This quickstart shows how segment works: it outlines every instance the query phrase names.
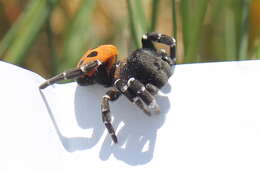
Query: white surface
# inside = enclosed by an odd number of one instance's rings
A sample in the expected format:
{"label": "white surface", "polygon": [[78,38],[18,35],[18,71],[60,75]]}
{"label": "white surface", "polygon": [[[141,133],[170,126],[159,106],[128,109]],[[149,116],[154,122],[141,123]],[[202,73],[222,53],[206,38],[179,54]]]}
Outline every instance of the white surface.
{"label": "white surface", "polygon": [[75,172],[79,173],[103,171],[120,172],[157,172],[162,171],[167,172],[229,172],[260,172],[260,108],[259,104],[260,98],[260,61],[245,61],[243,62],[211,63],[187,65],[177,65],[175,73],[163,89],[164,93],[157,97],[158,102],[161,107],[162,112],[160,116],[147,117],[133,105],[122,97],[110,107],[114,116],[114,125],[117,129],[120,144],[114,145],[101,122],[100,109],[100,100],[106,89],[99,86],[78,87],[75,83],[51,86],[39,93],[38,86],[45,80],[38,75],[31,72],[6,63],[0,62],[0,79],[1,83],[0,94],[0,138],[0,173],[15,173],[19,172],[30,173],[62,172],[67,173]]}

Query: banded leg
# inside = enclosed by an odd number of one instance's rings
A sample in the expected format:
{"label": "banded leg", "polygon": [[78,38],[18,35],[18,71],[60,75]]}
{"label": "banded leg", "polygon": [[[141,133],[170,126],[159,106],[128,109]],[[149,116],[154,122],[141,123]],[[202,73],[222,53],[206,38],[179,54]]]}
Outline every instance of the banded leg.
{"label": "banded leg", "polygon": [[41,89],[43,89],[49,86],[62,80],[73,79],[75,79],[87,73],[93,69],[96,68],[101,65],[101,62],[97,60],[92,62],[91,62],[88,64],[83,65],[77,68],[71,69],[57,75],[47,80],[38,87]]}
{"label": "banded leg", "polygon": [[114,87],[120,91],[123,95],[127,97],[127,99],[136,105],[142,110],[143,110],[143,112],[150,116],[151,114],[150,110],[147,107],[141,98],[139,97],[134,93],[130,91],[128,86],[126,82],[125,81],[121,79],[117,79],[114,83]]}
{"label": "banded leg", "polygon": [[141,82],[133,78],[130,78],[127,83],[128,86],[131,91],[135,94],[142,99],[142,100],[148,107],[148,109],[155,113],[159,113],[160,111],[160,110],[155,98],[146,88]]}
{"label": "banded leg", "polygon": [[151,33],[144,34],[142,38],[142,44],[143,48],[150,48],[156,50],[153,44],[153,42],[158,42],[169,46],[170,48],[170,58],[172,59],[168,59],[168,56],[163,56],[164,60],[170,62],[170,65],[175,65],[176,63],[176,42],[174,38],[164,34],[153,32],[149,32]]}
{"label": "banded leg", "polygon": [[175,61],[168,55],[164,49],[159,49],[158,53],[161,55],[161,59],[166,62],[171,66],[177,63],[175,62],[177,61]]}
{"label": "banded leg", "polygon": [[115,90],[112,89],[112,90],[107,91],[105,95],[104,95],[102,99],[101,104],[102,120],[111,137],[115,144],[116,143],[118,142],[117,137],[115,133],[115,131],[111,123],[111,119],[110,110],[109,101],[114,101],[118,99],[121,94],[119,91]]}
{"label": "banded leg", "polygon": [[147,83],[145,87],[152,95],[156,95],[158,93],[159,89],[159,88],[152,84],[148,83],[148,85]]}

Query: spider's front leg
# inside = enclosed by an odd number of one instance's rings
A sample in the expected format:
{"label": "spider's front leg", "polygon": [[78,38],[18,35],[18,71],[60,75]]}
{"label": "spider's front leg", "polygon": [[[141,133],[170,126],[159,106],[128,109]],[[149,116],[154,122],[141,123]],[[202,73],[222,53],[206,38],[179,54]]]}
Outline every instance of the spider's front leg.
{"label": "spider's front leg", "polygon": [[[147,84],[146,87],[138,80],[137,80],[134,78],[130,78],[127,83],[128,86],[131,91],[136,94],[137,97],[141,98],[141,99],[148,107],[149,111],[154,113],[157,114],[160,112],[159,105],[158,105],[154,96],[158,91],[156,87],[155,86],[151,84]],[[150,88],[149,89],[149,90],[146,89]],[[149,92],[151,91],[152,93]]]}
{"label": "spider's front leg", "polygon": [[156,95],[158,93],[159,89],[159,88],[154,85],[150,83],[148,83],[148,85],[147,83],[145,87],[152,95]]}
{"label": "spider's front leg", "polygon": [[142,38],[142,44],[143,48],[147,48],[151,49],[156,50],[154,46],[153,42],[156,42],[164,44],[170,47],[170,59],[167,55],[166,57],[167,54],[163,52],[161,52],[162,56],[162,59],[167,62],[171,65],[175,65],[176,63],[176,42],[174,38],[170,36],[163,34],[155,32],[149,32],[151,33],[144,34]]}
{"label": "spider's front leg", "polygon": [[109,101],[114,101],[118,99],[121,94],[118,90],[113,89],[108,91],[107,91],[105,95],[104,95],[102,99],[101,104],[102,120],[106,127],[111,137],[115,144],[116,143],[118,142],[117,137],[115,133],[115,131],[111,123],[111,119],[110,110]]}
{"label": "spider's front leg", "polygon": [[[142,83],[137,80],[133,79],[135,78],[130,78],[127,83],[121,79],[117,79],[114,83],[114,85],[115,89],[109,90],[103,97],[101,103],[102,120],[106,127],[114,143],[118,143],[117,137],[115,133],[115,131],[111,123],[111,119],[109,102],[117,100],[121,94],[122,94],[127,97],[129,101],[130,101],[136,105],[148,115],[151,115],[151,111],[158,113],[159,113],[159,106],[158,106],[154,97],[145,87]],[[155,86],[151,85],[147,85],[146,87],[150,88],[150,92],[151,91],[155,94],[156,94],[158,90]]]}
{"label": "spider's front leg", "polygon": [[133,103],[136,105],[148,115],[150,116],[153,113],[160,113],[159,106],[158,106],[154,97],[145,87],[142,83],[137,80],[133,79],[135,78],[130,78],[127,83],[124,80],[118,79],[114,82],[115,89],[116,88]]}
{"label": "spider's front leg", "polygon": [[91,62],[87,64],[81,66],[77,68],[71,69],[57,75],[47,80],[38,87],[41,89],[43,89],[49,86],[62,80],[75,79],[87,73],[95,68],[99,68],[97,67],[101,65],[101,62],[98,60]]}
{"label": "spider's front leg", "polygon": [[117,79],[114,83],[114,87],[119,91],[130,101],[136,105],[148,115],[151,115],[151,112],[150,111],[144,103],[141,98],[136,95],[138,94],[136,94],[129,89],[129,87],[125,81],[121,79]]}

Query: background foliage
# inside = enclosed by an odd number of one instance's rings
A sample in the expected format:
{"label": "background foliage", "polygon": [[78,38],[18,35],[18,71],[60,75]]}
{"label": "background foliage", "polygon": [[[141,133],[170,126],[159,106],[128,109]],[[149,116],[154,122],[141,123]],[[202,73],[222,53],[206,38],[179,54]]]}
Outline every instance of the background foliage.
{"label": "background foliage", "polygon": [[0,57],[6,61],[28,68],[46,77],[69,68],[73,67],[81,56],[88,48],[95,47],[101,44],[114,44],[119,47],[121,57],[126,57],[129,52],[140,46],[140,39],[143,33],[150,31],[155,31],[174,36],[177,40],[178,45],[177,49],[178,63],[186,63],[215,61],[236,60],[253,59],[260,58],[260,43],[259,39],[260,23],[260,0],[121,0],[119,1],[111,0],[5,0],[0,0]]}

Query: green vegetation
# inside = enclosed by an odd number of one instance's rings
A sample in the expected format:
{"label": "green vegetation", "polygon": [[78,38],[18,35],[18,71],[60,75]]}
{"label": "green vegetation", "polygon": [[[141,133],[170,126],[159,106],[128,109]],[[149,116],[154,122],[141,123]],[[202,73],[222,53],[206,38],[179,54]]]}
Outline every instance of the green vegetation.
{"label": "green vegetation", "polygon": [[[60,71],[73,67],[84,52],[91,47],[95,47],[100,44],[113,44],[117,45],[120,51],[120,56],[125,57],[132,50],[141,46],[140,39],[143,33],[153,31],[161,32],[172,35],[176,38],[178,46],[178,63],[186,63],[216,61],[236,60],[255,59],[260,58],[260,51],[259,36],[260,24],[257,22],[260,11],[260,0],[198,0],[194,1],[188,0],[126,0],[122,1],[102,0],[65,0],[61,1],[57,0],[22,0],[27,3],[25,7],[19,7],[19,0],[15,0],[10,3],[0,0],[0,57],[6,61],[31,69],[47,77]],[[7,17],[15,11],[7,9],[12,7],[18,10],[18,17],[13,20]]]}

